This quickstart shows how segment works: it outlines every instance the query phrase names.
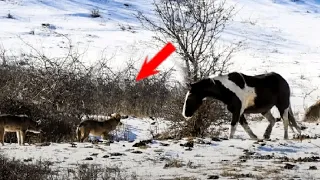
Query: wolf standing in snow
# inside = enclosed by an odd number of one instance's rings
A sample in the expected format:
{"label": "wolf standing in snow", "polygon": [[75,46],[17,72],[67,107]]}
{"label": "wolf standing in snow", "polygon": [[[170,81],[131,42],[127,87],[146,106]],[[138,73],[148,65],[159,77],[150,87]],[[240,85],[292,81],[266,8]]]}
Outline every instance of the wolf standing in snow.
{"label": "wolf standing in snow", "polygon": [[25,138],[26,136],[26,132],[29,131],[35,133],[40,133],[41,129],[40,130],[39,123],[40,121],[37,122],[26,116],[10,115],[0,115],[0,140],[2,145],[4,145],[4,137],[6,132],[16,132],[18,144],[20,145],[24,145]]}
{"label": "wolf standing in snow", "polygon": [[121,115],[117,113],[116,114],[112,114],[110,119],[103,121],[92,120],[94,119],[86,120],[82,121],[78,126],[76,132],[78,141],[81,142],[83,142],[89,135],[90,134],[96,136],[101,136],[103,140],[104,139],[105,139],[108,133],[116,129],[118,125],[122,125],[121,121],[120,123],[121,117]]}
{"label": "wolf standing in snow", "polygon": [[302,121],[309,122],[314,122],[318,120],[320,120],[320,100],[318,100],[315,104],[311,105],[306,111],[304,116],[304,120]]}

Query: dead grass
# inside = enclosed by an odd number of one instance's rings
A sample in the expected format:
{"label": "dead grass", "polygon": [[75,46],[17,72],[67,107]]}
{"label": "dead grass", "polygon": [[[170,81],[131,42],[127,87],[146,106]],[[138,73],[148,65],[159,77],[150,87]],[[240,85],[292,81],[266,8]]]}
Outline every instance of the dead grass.
{"label": "dead grass", "polygon": [[181,160],[175,159],[169,159],[166,163],[163,168],[165,169],[170,168],[180,168],[184,166],[186,166]]}
{"label": "dead grass", "polygon": [[263,179],[263,177],[262,176],[254,175],[250,173],[244,173],[236,172],[232,171],[224,170],[220,175],[224,177],[230,177],[239,179],[240,178],[250,178],[259,179]]}
{"label": "dead grass", "polygon": [[47,161],[37,161],[33,162],[28,159],[25,161],[9,159],[0,154],[0,180],[27,180],[31,179],[38,180],[62,180],[66,179],[83,180],[111,179],[116,180],[138,180],[136,174],[129,174],[119,168],[115,166],[111,167],[92,164],[78,164],[77,167],[70,169],[59,169],[59,171],[53,169],[52,167],[54,163]]}
{"label": "dead grass", "polygon": [[175,177],[171,179],[158,179],[161,180],[197,180],[197,178],[193,177]]}

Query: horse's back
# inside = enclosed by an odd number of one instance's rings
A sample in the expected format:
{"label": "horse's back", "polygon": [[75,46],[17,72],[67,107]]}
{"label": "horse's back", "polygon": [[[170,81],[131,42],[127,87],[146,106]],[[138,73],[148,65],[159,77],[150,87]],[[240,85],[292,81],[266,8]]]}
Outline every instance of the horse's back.
{"label": "horse's back", "polygon": [[245,75],[243,75],[250,79],[252,79],[258,81],[275,81],[284,80],[284,78],[279,74],[275,72],[271,72],[267,73],[261,74],[251,76]]}
{"label": "horse's back", "polygon": [[274,72],[270,72],[270,73],[261,74],[252,76],[250,76],[243,74],[244,78],[248,86],[259,88],[259,87],[264,88],[272,89],[274,90],[285,89],[289,88],[289,86],[286,80],[279,74]]}

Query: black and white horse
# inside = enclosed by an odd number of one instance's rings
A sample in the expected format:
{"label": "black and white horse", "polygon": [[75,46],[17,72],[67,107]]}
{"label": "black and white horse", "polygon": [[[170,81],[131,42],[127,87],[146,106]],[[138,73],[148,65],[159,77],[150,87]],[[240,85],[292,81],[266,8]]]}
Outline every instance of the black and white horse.
{"label": "black and white horse", "polygon": [[232,113],[232,118],[229,139],[233,138],[238,122],[241,124],[244,129],[252,139],[257,139],[257,137],[250,128],[243,114],[260,113],[269,121],[269,124],[265,131],[264,136],[265,139],[269,139],[274,125],[276,121],[271,112],[271,109],[274,105],[278,109],[284,125],[284,139],[288,139],[288,126],[290,126],[293,131],[293,126],[301,135],[301,129],[296,123],[290,104],[290,88],[286,80],[280,75],[274,72],[252,76],[249,76],[242,73],[234,72],[228,74],[206,78],[194,83],[190,84],[189,90],[186,95],[182,115],[187,119],[191,118],[194,113],[200,106],[205,98],[210,97],[221,101],[227,105],[227,109]]}

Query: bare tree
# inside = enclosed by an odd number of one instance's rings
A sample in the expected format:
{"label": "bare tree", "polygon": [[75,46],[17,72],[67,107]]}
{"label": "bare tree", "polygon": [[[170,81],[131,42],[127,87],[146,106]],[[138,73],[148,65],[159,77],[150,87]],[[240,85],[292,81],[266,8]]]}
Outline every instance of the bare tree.
{"label": "bare tree", "polygon": [[[226,72],[230,64],[231,54],[241,46],[241,41],[227,45],[223,44],[220,38],[227,24],[232,18],[235,7],[227,5],[226,0],[154,0],[154,5],[155,19],[138,11],[137,17],[145,28],[155,32],[155,39],[166,44],[168,40],[177,45],[177,52],[182,58],[185,68],[184,74],[186,82],[193,82],[210,75],[221,74]],[[207,127],[213,122],[223,119],[227,119],[228,115],[223,105],[216,101],[204,103],[200,108],[197,113],[191,121],[186,122],[186,129],[181,130],[184,133],[189,133],[194,136],[203,136]],[[174,115],[182,110],[176,107],[173,112]],[[179,117],[174,119],[181,119],[181,113]],[[203,117],[201,114],[207,114]]]}
{"label": "bare tree", "polygon": [[154,0],[154,10],[157,20],[153,20],[141,12],[138,12],[137,17],[144,27],[156,33],[154,37],[157,40],[166,44],[168,39],[178,45],[177,52],[183,59],[186,69],[187,81],[196,81],[211,74],[222,73],[226,72],[227,68],[230,63],[231,54],[240,46],[241,42],[239,42],[226,46],[220,44],[220,37],[226,26],[233,14],[235,7],[231,6],[227,7],[225,0],[158,0]]}

